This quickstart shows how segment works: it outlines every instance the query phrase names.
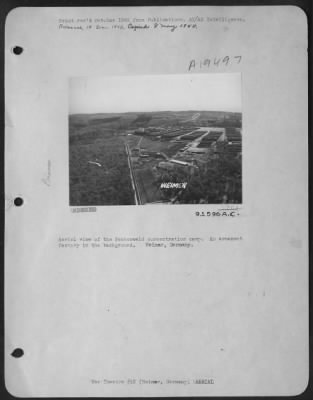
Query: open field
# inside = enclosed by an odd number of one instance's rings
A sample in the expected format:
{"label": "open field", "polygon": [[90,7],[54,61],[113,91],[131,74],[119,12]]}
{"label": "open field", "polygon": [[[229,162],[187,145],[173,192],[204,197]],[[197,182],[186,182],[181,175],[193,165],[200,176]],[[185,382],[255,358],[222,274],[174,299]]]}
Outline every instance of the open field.
{"label": "open field", "polygon": [[144,137],[142,141],[141,142],[141,148],[156,152],[161,152],[165,153],[168,157],[171,157],[179,151],[186,144],[182,143],[175,143],[168,141],[157,141]]}

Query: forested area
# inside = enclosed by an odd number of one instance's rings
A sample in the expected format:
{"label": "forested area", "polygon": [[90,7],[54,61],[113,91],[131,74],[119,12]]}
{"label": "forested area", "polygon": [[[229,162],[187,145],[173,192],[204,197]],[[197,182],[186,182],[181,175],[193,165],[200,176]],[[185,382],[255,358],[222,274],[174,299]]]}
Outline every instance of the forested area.
{"label": "forested area", "polygon": [[160,185],[163,182],[187,182],[187,186],[185,190],[177,189],[162,189],[163,200],[175,199],[176,203],[190,204],[193,203],[219,204],[224,202],[229,203],[242,203],[242,190],[241,167],[241,160],[237,158],[228,156],[213,160],[206,166],[201,166],[191,175],[186,171],[177,168],[173,171],[164,172],[159,178],[157,183]]}
{"label": "forested area", "polygon": [[107,134],[102,138],[97,138],[96,140],[92,138],[88,141],[86,137],[81,137],[81,141],[77,140],[70,145],[70,152],[69,156],[70,166],[70,205],[74,206],[81,205],[121,205],[134,204],[134,199],[124,141],[120,137]]}

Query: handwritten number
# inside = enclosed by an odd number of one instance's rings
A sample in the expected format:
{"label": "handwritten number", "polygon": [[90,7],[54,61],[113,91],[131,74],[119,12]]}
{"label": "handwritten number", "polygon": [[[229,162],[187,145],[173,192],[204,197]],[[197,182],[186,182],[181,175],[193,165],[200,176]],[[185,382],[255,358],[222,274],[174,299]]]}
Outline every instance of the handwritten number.
{"label": "handwritten number", "polygon": [[[196,68],[201,69],[207,67],[205,68],[210,68],[211,65],[216,67],[217,68],[221,66],[222,65],[226,67],[234,63],[236,59],[238,65],[241,62],[242,56],[224,56],[223,58],[219,58],[215,57],[214,59],[206,58],[202,60],[194,60],[196,59],[191,60],[189,64],[188,71],[192,71],[191,70]],[[212,60],[212,65],[211,63]]]}
{"label": "handwritten number", "polygon": [[204,61],[204,65],[209,67],[210,65],[210,59],[205,59]]}
{"label": "handwritten number", "polygon": [[[188,70],[191,71],[191,70],[196,68],[201,69],[207,67],[208,69],[211,65],[217,67],[218,67],[222,65],[227,66],[232,64],[236,62],[234,61],[237,60],[237,64],[241,63],[242,56],[224,56],[223,58],[219,58],[215,57],[214,59],[210,59],[208,58],[201,60],[196,60],[194,59],[190,61]],[[212,60],[212,65],[211,63]]]}
{"label": "handwritten number", "polygon": [[222,62],[224,62],[226,65],[227,66],[229,62],[229,57],[227,56],[225,56]]}

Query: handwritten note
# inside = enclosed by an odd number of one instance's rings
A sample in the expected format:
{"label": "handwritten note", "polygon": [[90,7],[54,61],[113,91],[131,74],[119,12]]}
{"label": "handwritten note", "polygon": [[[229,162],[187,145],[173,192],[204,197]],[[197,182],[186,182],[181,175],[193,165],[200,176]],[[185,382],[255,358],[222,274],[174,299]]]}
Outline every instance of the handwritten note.
{"label": "handwritten note", "polygon": [[95,18],[58,18],[58,29],[62,30],[93,31],[112,30],[128,31],[137,32],[141,31],[166,30],[170,32],[174,32],[178,30],[196,30],[208,24],[217,23],[226,25],[245,22],[245,18],[223,17],[214,17],[210,16],[204,17],[196,16],[192,16],[188,18],[162,17],[154,16],[156,17],[140,18],[135,18],[124,17],[114,18],[103,17]]}
{"label": "handwritten note", "polygon": [[197,69],[208,69],[211,67],[215,68],[223,66],[237,65],[241,63],[242,57],[241,55],[231,56],[225,55],[227,56],[216,57],[206,58],[198,60],[194,59],[190,60],[188,67],[188,71],[191,71]]}

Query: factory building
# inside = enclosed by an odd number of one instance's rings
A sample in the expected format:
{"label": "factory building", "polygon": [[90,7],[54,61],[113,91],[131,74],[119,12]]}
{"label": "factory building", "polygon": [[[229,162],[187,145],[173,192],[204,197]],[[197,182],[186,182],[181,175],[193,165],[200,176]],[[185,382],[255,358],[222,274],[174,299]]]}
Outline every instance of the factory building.
{"label": "factory building", "polygon": [[158,167],[162,169],[169,170],[173,170],[174,168],[174,164],[170,163],[172,162],[165,161],[161,161],[160,163],[159,161]]}
{"label": "factory building", "polygon": [[203,148],[197,147],[189,147],[188,150],[185,151],[189,153],[204,154],[208,152],[208,148],[202,147]]}

